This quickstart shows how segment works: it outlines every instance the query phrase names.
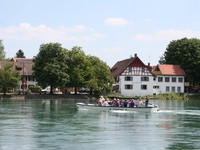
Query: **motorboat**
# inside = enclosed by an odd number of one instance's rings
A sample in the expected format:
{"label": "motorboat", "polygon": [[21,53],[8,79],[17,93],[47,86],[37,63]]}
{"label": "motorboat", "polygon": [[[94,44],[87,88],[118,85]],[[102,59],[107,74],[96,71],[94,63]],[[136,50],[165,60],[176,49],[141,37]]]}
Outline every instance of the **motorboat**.
{"label": "motorboat", "polygon": [[155,112],[159,111],[159,107],[157,105],[151,104],[149,103],[147,107],[143,106],[135,107],[123,107],[107,106],[99,106],[95,104],[90,104],[80,103],[76,103],[77,108],[80,110],[87,110],[102,111],[108,111],[113,112],[117,111],[121,112],[119,111],[125,112],[123,111],[130,112]]}

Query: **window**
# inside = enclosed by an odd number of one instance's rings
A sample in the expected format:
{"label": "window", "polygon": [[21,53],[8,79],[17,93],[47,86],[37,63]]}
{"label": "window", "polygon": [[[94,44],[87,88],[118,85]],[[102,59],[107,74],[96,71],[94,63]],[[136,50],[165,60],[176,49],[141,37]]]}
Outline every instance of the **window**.
{"label": "window", "polygon": [[169,77],[165,77],[165,82],[169,82],[170,78]]}
{"label": "window", "polygon": [[132,67],[128,67],[128,72],[132,72]]}
{"label": "window", "polygon": [[141,77],[141,81],[149,81],[149,77]]}
{"label": "window", "polygon": [[156,81],[156,78],[154,76],[153,80]]}
{"label": "window", "polygon": [[127,84],[126,86],[125,84],[125,89],[133,89],[133,85],[131,85]]}
{"label": "window", "polygon": [[166,92],[170,92],[170,87],[168,86],[166,86]]}
{"label": "window", "polygon": [[127,81],[132,81],[134,79],[130,76],[125,76],[124,80]]}
{"label": "window", "polygon": [[147,89],[147,85],[141,85],[141,89],[146,90]]}
{"label": "window", "polygon": [[172,82],[176,82],[176,77],[172,77]]}
{"label": "window", "polygon": [[178,82],[183,82],[183,78],[178,78]]}
{"label": "window", "polygon": [[154,89],[159,89],[159,86],[153,86]]}
{"label": "window", "polygon": [[163,77],[158,77],[158,82],[163,82]]}
{"label": "window", "polygon": [[181,93],[179,92],[181,92],[181,87],[177,87],[177,92]]}
{"label": "window", "polygon": [[173,92],[175,92],[175,87],[173,86],[171,90]]}
{"label": "window", "polygon": [[142,72],[145,72],[145,68],[143,66],[142,68]]}

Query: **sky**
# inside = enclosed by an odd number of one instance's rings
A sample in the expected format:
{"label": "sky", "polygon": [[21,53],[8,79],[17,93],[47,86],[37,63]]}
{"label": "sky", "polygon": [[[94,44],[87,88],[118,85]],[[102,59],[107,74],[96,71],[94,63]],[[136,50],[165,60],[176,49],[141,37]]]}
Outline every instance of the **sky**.
{"label": "sky", "polygon": [[24,52],[26,58],[32,58],[39,53],[40,45],[52,42],[57,42],[63,44],[61,46],[70,50],[73,46],[80,46],[87,56],[88,55],[97,56],[111,67],[117,62],[129,58],[135,54],[146,64],[157,65],[160,57],[163,55],[166,50],[167,46],[171,41],[180,39],[185,37],[190,38],[200,38],[200,0],[55,0],[0,0],[0,39],[3,40],[4,50],[6,53],[6,58],[12,58],[16,56],[16,52],[20,49]]}

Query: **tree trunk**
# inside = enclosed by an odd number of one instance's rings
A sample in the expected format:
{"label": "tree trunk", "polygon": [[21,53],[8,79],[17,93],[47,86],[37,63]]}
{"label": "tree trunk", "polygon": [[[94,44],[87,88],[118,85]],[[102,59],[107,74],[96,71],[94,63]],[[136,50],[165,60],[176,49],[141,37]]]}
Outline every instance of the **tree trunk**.
{"label": "tree trunk", "polygon": [[77,87],[75,87],[75,93],[77,96]]}
{"label": "tree trunk", "polygon": [[3,89],[3,92],[5,96],[6,94],[6,89]]}
{"label": "tree trunk", "polygon": [[51,84],[50,89],[50,94],[53,94],[53,88]]}

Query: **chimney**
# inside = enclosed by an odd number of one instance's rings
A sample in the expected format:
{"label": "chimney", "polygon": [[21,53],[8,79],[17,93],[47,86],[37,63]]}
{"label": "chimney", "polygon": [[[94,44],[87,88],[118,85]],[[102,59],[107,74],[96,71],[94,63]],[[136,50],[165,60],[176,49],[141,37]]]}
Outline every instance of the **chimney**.
{"label": "chimney", "polygon": [[137,57],[137,53],[135,53],[134,55],[135,59]]}
{"label": "chimney", "polygon": [[148,63],[148,66],[150,66],[150,63]]}

